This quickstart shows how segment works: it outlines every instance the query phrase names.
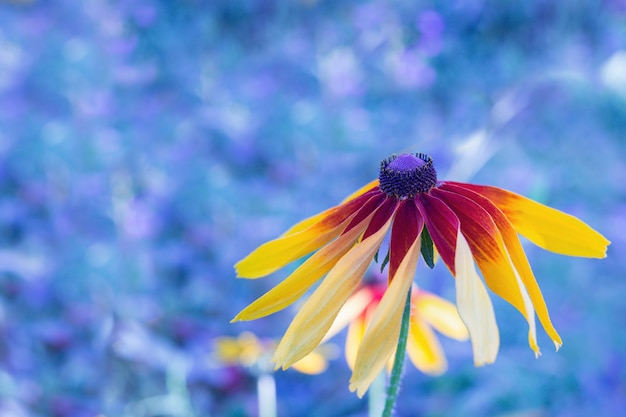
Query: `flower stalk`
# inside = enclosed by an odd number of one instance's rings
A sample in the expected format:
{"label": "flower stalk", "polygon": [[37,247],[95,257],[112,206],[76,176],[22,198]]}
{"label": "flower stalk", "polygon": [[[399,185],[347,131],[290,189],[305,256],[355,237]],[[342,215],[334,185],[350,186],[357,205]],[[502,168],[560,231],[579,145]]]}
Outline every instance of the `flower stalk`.
{"label": "flower stalk", "polygon": [[382,417],[391,417],[397,399],[404,366],[409,329],[411,308],[411,288],[410,286],[408,293],[402,317],[400,333],[393,366],[387,391],[387,395],[383,412]]}

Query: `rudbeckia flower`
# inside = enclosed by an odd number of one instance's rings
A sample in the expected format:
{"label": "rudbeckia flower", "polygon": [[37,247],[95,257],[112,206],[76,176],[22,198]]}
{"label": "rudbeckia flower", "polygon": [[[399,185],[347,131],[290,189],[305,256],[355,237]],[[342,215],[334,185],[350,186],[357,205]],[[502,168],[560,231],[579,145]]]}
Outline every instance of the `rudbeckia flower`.
{"label": "rudbeckia flower", "polygon": [[[494,362],[499,348],[499,333],[487,287],[515,307],[527,319],[529,347],[538,355],[535,315],[558,349],[562,342],[550,319],[546,305],[519,239],[518,233],[546,250],[572,256],[604,258],[609,241],[579,219],[506,190],[494,187],[438,180],[432,159],[425,154],[394,155],[382,161],[378,178],[359,190],[339,205],[298,223],[279,237],[260,246],[235,266],[238,277],[248,278],[263,277],[308,254],[315,252],[284,280],[239,313],[232,321],[257,319],[285,308],[301,297],[320,279],[325,277],[298,311],[272,357],[276,367],[286,369],[313,350],[325,336],[342,307],[359,286],[363,276],[390,230],[388,286],[369,322],[356,356],[349,388],[361,397],[396,349],[405,299],[411,286],[420,252],[431,253],[435,250],[455,278],[457,309],[470,334],[475,365]],[[476,265],[482,274],[486,288],[476,269]]]}
{"label": "rudbeckia flower", "polygon": [[[237,337],[231,337],[225,336],[216,338],[214,342],[214,351],[212,355],[213,361],[224,366],[241,366],[246,368],[257,369],[263,372],[270,357],[276,346],[275,340],[269,339],[261,339],[251,332],[243,332]],[[312,375],[322,373],[327,369],[328,363],[327,359],[329,355],[324,349],[316,349],[292,365],[293,368],[300,372]]]}
{"label": "rudbeckia flower", "polygon": [[[439,375],[445,372],[447,368],[447,362],[442,348],[433,329],[451,338],[461,341],[467,340],[469,336],[454,304],[434,294],[418,288],[414,283],[411,295],[411,310],[407,343],[407,351],[409,358],[416,368],[429,375]],[[354,369],[357,353],[370,320],[377,308],[388,286],[380,283],[371,283],[365,285],[348,298],[326,336],[323,340],[329,340],[344,328],[348,327],[345,350],[346,359],[350,368]],[[387,367],[391,368],[392,360]]]}

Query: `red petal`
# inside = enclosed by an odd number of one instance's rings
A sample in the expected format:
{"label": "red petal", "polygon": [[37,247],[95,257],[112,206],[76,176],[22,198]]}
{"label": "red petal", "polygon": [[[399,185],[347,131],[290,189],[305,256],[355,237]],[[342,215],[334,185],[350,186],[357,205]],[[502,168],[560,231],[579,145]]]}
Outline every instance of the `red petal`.
{"label": "red petal", "polygon": [[395,212],[398,205],[398,201],[394,198],[386,198],[377,210],[368,227],[362,236],[362,240],[364,240],[371,235],[375,233],[383,227]]}
{"label": "red petal", "polygon": [[502,211],[492,202],[487,198],[467,188],[455,184],[447,183],[440,188],[465,196],[478,204],[489,213],[502,235],[506,247],[509,252],[513,264],[519,273],[521,279],[528,292],[540,322],[555,344],[561,344],[561,339],[551,323],[547,307],[517,234],[513,226]]}
{"label": "red petal", "polygon": [[486,281],[488,287],[498,295],[517,308],[526,318],[530,320],[525,310],[525,305],[522,294],[516,279],[514,270],[506,250],[502,236],[488,212],[469,198],[452,192],[439,189],[432,189],[433,194],[441,198],[452,209],[459,219],[461,230],[469,245],[473,256]]}
{"label": "red petal", "polygon": [[[359,208],[357,214],[351,221],[343,232],[344,233],[348,232],[351,229],[362,222],[365,218],[378,209],[378,208],[383,202],[385,198],[385,194],[379,191],[377,192],[371,192],[364,195],[369,195],[369,199]],[[359,197],[356,199],[360,199],[363,197]]]}
{"label": "red petal", "polygon": [[406,255],[408,251],[420,234],[422,230],[424,222],[412,200],[403,200],[398,207],[392,228],[390,246],[389,279],[391,280],[395,275],[396,271],[402,260]]}
{"label": "red petal", "polygon": [[424,220],[429,233],[441,257],[454,276],[455,274],[455,256],[457,235],[457,231],[459,227],[459,220],[452,210],[441,200],[429,194],[423,193],[415,201],[416,205]]}

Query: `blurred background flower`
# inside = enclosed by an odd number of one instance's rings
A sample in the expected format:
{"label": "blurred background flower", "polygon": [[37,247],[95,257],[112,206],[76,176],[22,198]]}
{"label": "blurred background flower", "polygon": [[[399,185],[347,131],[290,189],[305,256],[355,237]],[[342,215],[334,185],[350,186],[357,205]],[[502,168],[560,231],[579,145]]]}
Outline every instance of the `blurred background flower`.
{"label": "blurred background flower", "polygon": [[[273,355],[277,342],[271,339],[260,339],[251,332],[242,332],[237,338],[225,336],[214,339],[214,351],[210,358],[215,364],[223,366],[239,366],[251,369],[254,374],[270,373],[273,371],[274,366],[271,362],[271,356]],[[315,375],[324,372],[328,366],[328,359],[332,359],[335,355],[335,349],[333,345],[321,345],[320,347],[293,365],[294,369],[305,374]]]}
{"label": "blurred background flower", "polygon": [[[538,361],[526,346],[524,321],[505,303],[494,302],[499,320],[507,322],[497,363],[477,370],[472,363],[470,345],[441,339],[450,370],[442,377],[430,378],[408,366],[398,404],[398,415],[503,415],[517,413],[540,416],[618,416],[626,407],[626,335],[623,328],[626,265],[619,256],[626,248],[626,138],[626,36],[626,6],[618,0],[565,2],[537,0],[520,3],[479,0],[456,0],[440,3],[410,0],[374,1],[167,1],[0,1],[0,416],[150,416],[149,399],[169,399],[161,414],[231,416],[256,415],[256,386],[233,376],[232,370],[211,368],[206,359],[215,338],[248,330],[274,338],[283,333],[295,309],[252,323],[232,325],[228,321],[246,304],[275,285],[280,275],[243,286],[234,276],[233,262],[301,219],[333,205],[377,174],[381,157],[397,152],[426,152],[435,159],[441,178],[501,186],[582,218],[612,241],[606,260],[567,259],[525,246],[564,345],[557,354],[546,348]],[[294,372],[276,372],[279,416],[366,416],[367,404],[347,391],[348,367],[336,360],[323,375],[309,376]],[[426,290],[454,299],[447,270],[440,264],[419,283]]]}
{"label": "blurred background flower", "polygon": [[[409,337],[407,341],[407,355],[415,367],[426,374],[439,375],[445,372],[447,368],[447,362],[443,350],[433,329],[449,337],[461,341],[470,339],[467,330],[460,317],[454,304],[436,295],[420,289],[414,284],[411,296],[411,318],[409,328]],[[325,338],[330,339],[346,327],[348,328],[346,337],[345,354],[348,365],[353,369],[359,345],[362,340],[367,326],[387,287],[383,282],[370,282],[362,285],[346,302]],[[391,359],[388,369],[394,364]]]}

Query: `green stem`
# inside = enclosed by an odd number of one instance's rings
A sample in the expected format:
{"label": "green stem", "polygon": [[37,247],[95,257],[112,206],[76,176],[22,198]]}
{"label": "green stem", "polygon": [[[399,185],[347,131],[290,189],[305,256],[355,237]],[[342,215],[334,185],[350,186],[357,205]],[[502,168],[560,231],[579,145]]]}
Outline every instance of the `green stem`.
{"label": "green stem", "polygon": [[411,287],[409,289],[403,313],[399,338],[393,366],[387,391],[387,396],[383,412],[382,417],[391,417],[398,396],[399,388],[404,366],[410,319],[411,305]]}

